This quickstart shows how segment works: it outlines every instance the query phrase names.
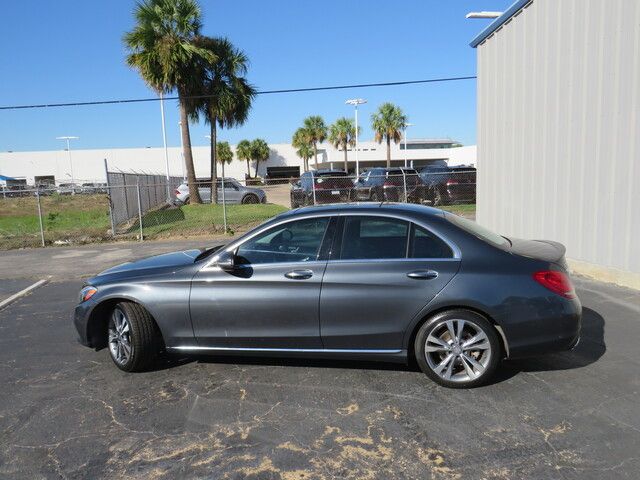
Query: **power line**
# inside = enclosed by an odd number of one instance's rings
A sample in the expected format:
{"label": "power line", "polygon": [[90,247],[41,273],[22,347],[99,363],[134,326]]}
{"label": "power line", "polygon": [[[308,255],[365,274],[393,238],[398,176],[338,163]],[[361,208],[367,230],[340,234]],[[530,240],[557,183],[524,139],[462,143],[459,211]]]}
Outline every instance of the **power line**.
{"label": "power line", "polygon": [[[286,89],[258,91],[257,95],[308,92],[317,91],[346,89],[375,87],[396,86],[415,84],[436,83],[477,79],[477,76],[464,76],[460,77],[449,77],[418,80],[357,84]],[[119,99],[99,101],[39,104],[4,106],[0,106],[0,110],[13,110],[32,109],[83,106],[138,103],[159,101],[159,97],[152,97],[148,98],[128,99]],[[210,95],[199,95],[195,96],[185,97],[191,99],[208,98]],[[164,100],[178,100],[177,96],[165,97]]]}

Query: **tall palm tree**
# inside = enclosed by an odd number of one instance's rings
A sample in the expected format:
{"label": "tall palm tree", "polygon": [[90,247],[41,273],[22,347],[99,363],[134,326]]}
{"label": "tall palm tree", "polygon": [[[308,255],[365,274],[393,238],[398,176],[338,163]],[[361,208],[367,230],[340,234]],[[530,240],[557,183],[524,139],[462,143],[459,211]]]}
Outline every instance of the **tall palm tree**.
{"label": "tall palm tree", "polygon": [[251,142],[251,153],[252,158],[255,162],[255,177],[259,176],[258,175],[258,169],[260,161],[265,161],[269,158],[270,154],[270,150],[268,145],[266,141],[259,138],[255,139]]}
{"label": "tall palm tree", "polygon": [[252,159],[252,150],[251,141],[244,139],[239,142],[236,147],[236,155],[238,159],[246,161],[247,169],[247,176],[250,180],[251,176],[250,167],[250,162]]}
{"label": "tall palm tree", "polygon": [[303,159],[305,172],[309,170],[308,160],[313,156],[314,151],[310,133],[303,127],[297,129],[292,138],[292,146],[297,149],[298,149],[298,153],[302,151],[306,152],[311,150],[311,155],[298,155]]}
{"label": "tall palm tree", "polygon": [[349,146],[355,146],[355,128],[353,120],[345,117],[340,117],[329,127],[329,140],[335,148],[344,150],[344,168],[345,172],[348,172],[348,161],[347,150]]}
{"label": "tall palm tree", "polygon": [[310,116],[305,119],[303,123],[303,127],[308,133],[310,141],[314,149],[314,158],[315,168],[317,169],[318,165],[317,150],[317,144],[325,140],[327,135],[327,127],[322,117],[317,115],[313,116]]}
{"label": "tall palm tree", "polygon": [[217,128],[230,128],[243,124],[247,119],[256,90],[245,78],[249,61],[246,55],[225,38],[197,37],[194,42],[195,45],[212,53],[215,58],[212,62],[203,59],[199,66],[199,71],[195,78],[201,81],[192,93],[194,97],[189,103],[190,112],[192,119],[197,120],[200,114],[204,115],[205,120],[210,126],[210,165],[212,188],[212,202],[217,202],[217,163],[216,158]]}
{"label": "tall palm tree", "polygon": [[141,0],[136,6],[134,13],[136,24],[132,30],[124,35],[124,43],[129,52],[126,58],[127,64],[138,71],[145,82],[155,91],[167,93],[177,89],[179,100],[182,140],[184,147],[184,155],[189,185],[191,203],[202,203],[197,187],[190,139],[187,106],[185,100],[191,87],[197,62],[203,58],[209,61],[215,60],[214,55],[205,49],[194,45],[194,40],[199,34],[201,27],[201,11],[195,0]]}
{"label": "tall palm tree", "polygon": [[230,164],[233,159],[233,152],[228,142],[223,141],[221,142],[217,142],[216,147],[216,160],[221,164]]}
{"label": "tall palm tree", "polygon": [[379,143],[386,140],[387,152],[387,167],[391,167],[391,141],[397,144],[401,141],[402,135],[402,131],[407,123],[407,119],[400,107],[388,102],[380,105],[377,111],[371,116],[372,128],[375,134],[375,140]]}

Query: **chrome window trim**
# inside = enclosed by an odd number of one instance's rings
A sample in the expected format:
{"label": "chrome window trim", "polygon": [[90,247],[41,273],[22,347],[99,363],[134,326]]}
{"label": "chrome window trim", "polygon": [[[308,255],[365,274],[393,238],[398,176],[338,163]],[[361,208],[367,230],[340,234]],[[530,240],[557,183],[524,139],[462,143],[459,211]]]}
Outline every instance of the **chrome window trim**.
{"label": "chrome window trim", "polygon": [[[369,262],[373,261],[378,262],[408,260],[435,261],[459,261],[461,258],[461,252],[457,245],[452,242],[436,229],[402,213],[376,212],[338,212],[320,214],[312,212],[284,219],[257,229],[252,235],[238,239],[230,244],[220,252],[230,252],[235,250],[242,244],[271,228],[278,227],[284,224],[300,220],[315,218],[355,216],[376,216],[402,220],[410,222],[422,227],[436,236],[451,248],[453,253],[453,257],[449,258],[417,259],[402,258],[390,259],[369,259],[329,260],[329,262]],[[219,255],[217,252],[200,271],[216,271],[220,269],[212,265],[218,260]],[[293,262],[298,265],[303,265],[308,264],[305,262]],[[261,265],[277,265],[276,263],[260,264]]]}
{"label": "chrome window trim", "polygon": [[284,352],[307,353],[352,353],[375,354],[399,354],[404,351],[401,349],[333,349],[311,348],[278,348],[256,347],[215,347],[193,346],[174,346],[167,349],[185,351],[219,351],[262,352]]}

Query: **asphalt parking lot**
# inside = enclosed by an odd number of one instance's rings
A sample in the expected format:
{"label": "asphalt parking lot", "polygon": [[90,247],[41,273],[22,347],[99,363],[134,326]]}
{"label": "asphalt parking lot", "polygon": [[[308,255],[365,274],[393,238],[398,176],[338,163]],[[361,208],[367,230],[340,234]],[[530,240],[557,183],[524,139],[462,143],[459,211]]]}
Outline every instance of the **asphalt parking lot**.
{"label": "asphalt parking lot", "polygon": [[[504,363],[494,383],[474,390],[449,390],[438,386],[410,367],[352,362],[221,358],[171,358],[148,373],[126,374],[114,368],[106,350],[96,352],[77,345],[70,315],[82,281],[68,270],[53,277],[49,283],[0,311],[0,478],[173,478],[286,479],[492,478],[499,479],[528,478],[568,479],[637,478],[640,466],[640,418],[639,385],[640,293],[584,279],[575,280],[585,311],[582,341],[575,351],[543,358]],[[87,270],[98,267],[87,260],[96,255],[51,249],[49,255],[64,253]],[[150,251],[169,248],[156,245]]]}

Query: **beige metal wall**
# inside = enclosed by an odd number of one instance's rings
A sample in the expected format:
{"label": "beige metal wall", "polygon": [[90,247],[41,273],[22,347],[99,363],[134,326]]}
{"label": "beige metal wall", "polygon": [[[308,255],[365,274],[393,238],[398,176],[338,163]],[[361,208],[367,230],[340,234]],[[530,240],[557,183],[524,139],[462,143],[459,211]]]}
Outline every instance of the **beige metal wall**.
{"label": "beige metal wall", "polygon": [[478,46],[478,222],[504,234],[518,237],[554,239],[566,244],[570,258],[587,273],[632,286],[640,286],[640,0],[535,0]]}

